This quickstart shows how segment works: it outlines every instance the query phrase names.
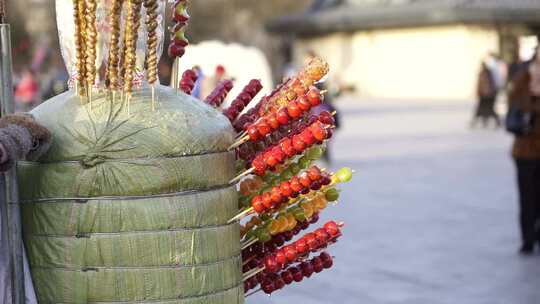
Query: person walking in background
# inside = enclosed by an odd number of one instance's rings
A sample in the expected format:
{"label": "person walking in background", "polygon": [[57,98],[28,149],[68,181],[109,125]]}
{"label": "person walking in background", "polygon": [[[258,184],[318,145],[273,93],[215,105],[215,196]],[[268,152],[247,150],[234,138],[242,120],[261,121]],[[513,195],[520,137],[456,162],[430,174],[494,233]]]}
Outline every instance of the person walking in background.
{"label": "person walking in background", "polygon": [[202,99],[203,97],[201,96],[202,86],[204,82],[205,78],[205,76],[200,66],[197,65],[193,67],[193,69],[197,75],[197,79],[195,82],[195,84],[192,93],[193,96],[198,99]]}
{"label": "person walking in background", "polygon": [[510,110],[507,119],[507,129],[516,135],[512,150],[512,154],[516,164],[520,209],[520,224],[522,236],[522,245],[519,252],[526,255],[533,253],[535,241],[540,245],[540,115],[540,58],[538,51],[525,69],[517,73],[511,84],[511,89],[509,95]]}
{"label": "person walking in background", "polygon": [[498,127],[502,124],[498,115],[495,111],[495,104],[498,90],[492,71],[488,67],[486,63],[482,63],[477,82],[477,93],[478,103],[475,114],[471,122],[471,127],[475,127],[480,119],[484,128],[487,127],[490,118],[493,118],[497,127]]}

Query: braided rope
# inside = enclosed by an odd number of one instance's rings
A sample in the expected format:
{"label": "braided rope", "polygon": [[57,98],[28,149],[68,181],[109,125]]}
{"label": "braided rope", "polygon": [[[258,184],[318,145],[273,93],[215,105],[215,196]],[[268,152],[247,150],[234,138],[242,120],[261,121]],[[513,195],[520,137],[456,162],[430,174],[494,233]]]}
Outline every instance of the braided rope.
{"label": "braided rope", "polygon": [[122,6],[123,0],[112,0],[112,8],[110,13],[111,31],[109,50],[109,59],[107,69],[107,78],[108,88],[114,90],[118,88],[119,84],[119,75],[120,53],[120,46],[121,24],[121,18]]}
{"label": "braided rope", "polygon": [[124,92],[131,93],[133,86],[133,81],[135,72],[136,60],[136,46],[138,38],[138,31],[140,23],[140,16],[142,0],[128,0],[128,14],[126,26],[125,31],[125,39],[124,74]]}
{"label": "braided rope", "polygon": [[157,17],[158,19],[158,4],[157,0],[145,0],[144,7],[145,5],[147,17],[146,23],[148,34],[148,38],[147,45],[148,51],[146,61],[147,59],[147,72],[148,82],[153,85],[158,79],[158,58],[157,54],[158,44],[158,39],[156,31],[158,26]]}
{"label": "braided rope", "polygon": [[97,0],[85,0],[86,7],[85,12],[86,29],[85,31],[86,35],[85,39],[86,41],[86,47],[85,51],[86,59],[86,83],[90,86],[86,89],[91,90],[95,83],[96,77],[96,66],[95,64],[97,56],[97,35],[98,37],[96,21]]}
{"label": "braided rope", "polygon": [[79,96],[84,94],[84,84],[83,78],[85,74],[85,63],[84,54],[85,50],[84,45],[85,44],[83,32],[85,31],[84,24],[81,19],[81,11],[84,11],[84,0],[73,0],[74,12],[73,10],[75,29],[75,36],[76,62],[76,73],[75,80],[77,84],[78,92]]}

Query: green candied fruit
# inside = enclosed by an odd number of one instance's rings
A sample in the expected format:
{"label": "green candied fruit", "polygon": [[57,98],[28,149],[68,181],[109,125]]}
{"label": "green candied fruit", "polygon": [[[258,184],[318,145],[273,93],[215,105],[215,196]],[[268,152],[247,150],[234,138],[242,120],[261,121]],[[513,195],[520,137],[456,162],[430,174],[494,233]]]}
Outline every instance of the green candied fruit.
{"label": "green candied fruit", "polygon": [[281,180],[290,180],[294,175],[292,171],[292,169],[291,171],[289,167],[288,169],[284,170],[281,175]]}
{"label": "green candied fruit", "polygon": [[235,168],[236,172],[241,172],[245,170],[247,164],[246,161],[242,160],[236,160],[235,164]]}
{"label": "green candied fruit", "polygon": [[252,196],[243,196],[239,198],[239,203],[241,207],[247,207],[251,205],[251,202]]}
{"label": "green candied fruit", "polygon": [[288,169],[294,174],[292,175],[296,175],[300,173],[301,169],[299,165],[297,164],[299,163],[294,163],[290,165]]}
{"label": "green candied fruit", "polygon": [[316,146],[309,149],[306,154],[306,157],[311,160],[317,160],[322,157],[323,153],[324,152],[322,147],[318,146]]}
{"label": "green candied fruit", "polygon": [[265,176],[264,174],[263,181],[268,184],[272,182],[271,181],[276,177],[272,174],[266,174]]}
{"label": "green candied fruit", "polygon": [[307,218],[305,214],[303,209],[299,207],[296,207],[291,210],[291,211],[293,215],[297,221],[303,222],[307,220]]}
{"label": "green candied fruit", "polygon": [[301,169],[307,169],[311,163],[311,160],[304,156],[299,159],[298,163]]}
{"label": "green candied fruit", "polygon": [[248,239],[255,238],[257,237],[256,230],[252,230],[254,229],[250,230],[246,233],[246,238]]}
{"label": "green candied fruit", "polygon": [[260,215],[259,216],[259,217],[262,222],[266,222],[270,220],[272,218],[269,214],[265,213],[264,213]]}
{"label": "green candied fruit", "polygon": [[259,228],[256,233],[257,239],[261,242],[267,242],[271,240],[272,238],[270,234],[266,228]]}
{"label": "green candied fruit", "polygon": [[339,170],[335,173],[335,175],[339,181],[343,183],[348,182],[352,179],[353,172],[352,169],[346,167]]}
{"label": "green candied fruit", "polygon": [[338,190],[334,188],[330,188],[332,189],[328,189],[325,193],[325,196],[327,201],[332,202],[337,201],[339,198],[340,194]]}

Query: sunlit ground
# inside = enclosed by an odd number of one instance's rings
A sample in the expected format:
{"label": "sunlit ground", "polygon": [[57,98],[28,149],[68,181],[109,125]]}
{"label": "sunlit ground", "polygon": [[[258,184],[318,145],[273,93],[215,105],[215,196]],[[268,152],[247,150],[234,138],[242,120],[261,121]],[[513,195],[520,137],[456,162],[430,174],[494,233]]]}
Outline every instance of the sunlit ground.
{"label": "sunlit ground", "polygon": [[343,303],[478,304],[540,304],[540,253],[530,259],[517,256],[519,241],[514,170],[509,153],[511,138],[503,131],[467,129],[473,105],[465,102],[433,102],[361,101],[353,103],[348,100],[339,104],[344,121],[333,146],[335,166],[351,166],[357,170],[354,181],[345,187],[341,204],[326,211],[322,220],[333,218],[346,221],[345,237],[330,251],[336,258],[336,265],[332,271],[316,275],[308,280],[268,297],[261,293],[248,298],[248,303],[303,303],[310,304]]}

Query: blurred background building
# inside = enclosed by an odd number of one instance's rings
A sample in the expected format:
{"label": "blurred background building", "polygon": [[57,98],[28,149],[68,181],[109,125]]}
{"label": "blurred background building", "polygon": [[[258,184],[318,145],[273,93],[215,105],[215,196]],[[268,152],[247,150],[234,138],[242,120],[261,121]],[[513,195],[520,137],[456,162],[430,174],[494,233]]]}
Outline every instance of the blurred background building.
{"label": "blurred background building", "polygon": [[[297,69],[310,52],[327,58],[332,67],[329,84],[354,89],[356,95],[380,98],[446,100],[470,100],[474,96],[480,64],[490,53],[499,56],[509,65],[530,57],[540,31],[540,1],[534,0],[282,0],[264,1],[239,0],[192,0],[190,25],[187,33],[193,45],[214,41],[227,45],[249,48],[264,57],[264,75],[259,77],[277,82],[288,73]],[[10,0],[8,16],[13,28],[16,82],[25,78],[25,71],[31,71],[36,78],[41,94],[21,109],[29,108],[62,89],[58,81],[66,78],[58,75],[63,68],[60,58],[54,14],[54,0]],[[206,66],[235,62],[225,51],[217,49],[214,56],[209,57]],[[163,55],[161,75],[162,82],[168,84],[170,61]],[[214,71],[210,66],[205,72],[208,77]],[[236,65],[228,71],[239,69]],[[260,64],[251,64],[251,69]],[[197,63],[204,68],[206,64]]]}
{"label": "blurred background building", "polygon": [[[499,55],[509,64],[519,60],[520,38],[534,36],[540,34],[540,1],[530,0],[316,0],[308,10],[299,14],[291,14],[276,19],[268,24],[268,29],[285,37],[292,45],[294,62],[299,63],[308,53],[313,52],[327,59],[332,67],[331,78],[338,82],[355,87],[358,94],[375,97],[442,99],[470,99],[475,94],[476,78],[482,61],[490,53]],[[524,54],[533,50],[522,50]]]}

